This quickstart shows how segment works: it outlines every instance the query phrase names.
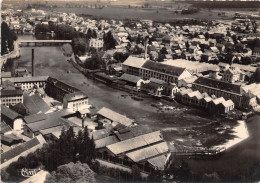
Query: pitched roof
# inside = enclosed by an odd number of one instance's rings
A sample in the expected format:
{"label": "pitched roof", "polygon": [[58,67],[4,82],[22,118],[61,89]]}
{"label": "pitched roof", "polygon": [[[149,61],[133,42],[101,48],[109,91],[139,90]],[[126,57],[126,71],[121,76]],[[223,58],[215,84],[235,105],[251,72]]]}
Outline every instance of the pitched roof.
{"label": "pitched roof", "polygon": [[145,125],[140,125],[142,126],[137,126],[130,128],[126,128],[119,130],[115,134],[120,141],[126,140],[132,138],[142,135],[149,133],[151,133],[153,130],[147,126]]}
{"label": "pitched roof", "polygon": [[19,77],[5,78],[4,81],[7,80],[8,80],[14,83],[30,82],[41,81],[47,81],[47,80],[49,76],[35,76],[31,77]]}
{"label": "pitched roof", "polygon": [[35,114],[27,116],[24,117],[25,124],[26,122],[27,124],[36,122],[44,120],[48,118],[49,117],[45,114],[41,113],[39,114]]}
{"label": "pitched roof", "polygon": [[57,126],[55,127],[42,130],[40,130],[40,132],[42,135],[46,135],[54,132],[58,132],[62,131],[63,127],[66,131],[67,129],[65,125],[63,126]]}
{"label": "pitched roof", "polygon": [[228,100],[221,103],[224,107],[229,107],[234,105],[234,104],[232,100]]}
{"label": "pitched roof", "polygon": [[1,105],[1,115],[2,115],[12,120],[16,119],[17,118],[21,116],[16,112],[7,107],[3,105]]}
{"label": "pitched roof", "polygon": [[88,97],[84,92],[80,91],[73,93],[69,93],[64,96],[68,101],[72,101],[79,100],[86,98],[88,98]]}
{"label": "pitched roof", "polygon": [[144,63],[146,62],[144,58],[139,58],[131,56],[130,56],[124,61],[123,65],[131,66],[132,67],[141,68]]}
{"label": "pitched roof", "polygon": [[223,90],[227,92],[235,93],[236,94],[240,94],[240,89],[241,85],[225,82],[223,81],[210,78],[203,77],[199,77],[193,84],[197,84],[208,87],[216,89]]}
{"label": "pitched roof", "polygon": [[112,135],[114,136],[109,136],[95,141],[95,144],[97,149],[99,148],[106,147],[108,145],[116,143],[119,141],[116,136]]}
{"label": "pitched roof", "polygon": [[257,68],[249,65],[234,64],[233,64],[230,66],[236,67],[242,70],[252,72],[254,73],[255,72]]}
{"label": "pitched roof", "polygon": [[217,65],[214,65],[209,63],[195,62],[183,59],[177,59],[173,60],[169,60],[161,63],[163,64],[175,67],[183,68],[187,69],[190,73],[196,73],[203,72],[211,70],[215,70],[219,68]]}
{"label": "pitched roof", "polygon": [[167,159],[167,156],[165,155],[161,155],[150,159],[148,159],[148,162],[154,167],[155,167],[160,170],[164,170],[165,166],[165,163]]}
{"label": "pitched roof", "polygon": [[160,72],[165,73],[171,75],[179,76],[184,72],[185,68],[177,67],[169,65],[168,65],[161,63],[151,61],[147,61],[143,64],[142,68],[148,69],[151,70]]}
{"label": "pitched roof", "polygon": [[45,141],[42,135],[38,135],[38,136],[20,145],[15,147],[12,149],[1,154],[1,164],[2,164],[14,158],[19,157],[20,157],[21,154],[27,151],[28,153],[34,151],[34,149],[31,149],[37,146],[39,147],[45,143]]}
{"label": "pitched roof", "polygon": [[17,96],[15,95],[22,96],[23,94],[23,90],[19,89],[11,90],[8,89],[8,90],[3,89],[5,90],[1,90],[1,96],[15,96],[13,95]]}
{"label": "pitched roof", "polygon": [[68,122],[66,120],[53,118],[49,118],[41,121],[40,121],[28,124],[27,125],[28,128],[31,129],[32,132],[36,132],[42,130],[51,128],[59,126],[64,126],[62,125],[69,126]]}
{"label": "pitched roof", "polygon": [[90,133],[89,134],[90,138],[92,138],[92,136],[94,140],[98,140],[109,136],[109,132],[105,129],[100,129],[102,130],[97,130]]}
{"label": "pitched roof", "polygon": [[107,147],[110,151],[116,155],[126,152],[128,152],[135,149],[143,147],[163,140],[160,131],[156,131],[151,133],[150,133],[139,136],[123,141],[113,144],[107,146]]}
{"label": "pitched roof", "polygon": [[164,153],[168,152],[169,150],[168,146],[166,142],[162,142],[160,143],[143,148],[126,154],[127,158],[128,157],[135,162],[139,162],[146,159],[157,156]]}
{"label": "pitched roof", "polygon": [[23,104],[20,102],[21,103],[17,103],[17,104],[13,106],[11,105],[9,106],[11,109],[24,116],[27,115],[28,115],[29,111],[24,105],[25,104]]}
{"label": "pitched roof", "polygon": [[17,142],[18,141],[22,141],[22,138],[19,137],[13,134],[9,134],[5,135],[1,135],[1,142],[6,142],[10,144],[16,141]]}
{"label": "pitched roof", "polygon": [[0,133],[3,134],[7,132],[12,131],[12,128],[3,121],[1,121],[0,128]]}
{"label": "pitched roof", "polygon": [[122,124],[126,126],[128,126],[133,125],[131,124],[135,121],[131,119],[118,113],[107,108],[103,107],[104,108],[100,109],[97,113],[115,122],[121,123]]}
{"label": "pitched roof", "polygon": [[50,110],[50,108],[47,104],[42,98],[39,94],[34,94],[30,96],[28,95],[24,95],[24,103],[23,101],[24,106],[28,109],[30,114],[35,114],[40,112],[45,113]]}
{"label": "pitched roof", "polygon": [[219,97],[221,98],[214,99],[212,102],[216,105],[220,104],[221,103],[225,102],[225,99],[223,97]]}
{"label": "pitched roof", "polygon": [[132,75],[125,73],[119,78],[122,80],[128,81],[129,82],[136,83],[141,80],[141,78],[137,76]]}

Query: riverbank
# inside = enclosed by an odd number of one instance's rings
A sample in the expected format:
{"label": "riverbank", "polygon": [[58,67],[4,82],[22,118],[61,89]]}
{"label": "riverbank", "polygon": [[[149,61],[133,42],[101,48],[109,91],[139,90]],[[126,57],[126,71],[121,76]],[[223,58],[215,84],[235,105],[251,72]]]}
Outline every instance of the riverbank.
{"label": "riverbank", "polygon": [[233,139],[229,140],[223,144],[212,147],[215,148],[225,148],[226,150],[238,144],[243,141],[249,137],[249,133],[247,127],[247,125],[245,121],[239,120],[238,123],[239,124],[235,127],[234,127],[232,131],[233,131],[232,135],[236,136]]}
{"label": "riverbank", "polygon": [[20,56],[20,52],[19,41],[14,41],[14,50],[7,54],[1,56],[0,65],[1,70],[3,66],[5,63],[6,63],[8,59],[12,59],[19,58]]}

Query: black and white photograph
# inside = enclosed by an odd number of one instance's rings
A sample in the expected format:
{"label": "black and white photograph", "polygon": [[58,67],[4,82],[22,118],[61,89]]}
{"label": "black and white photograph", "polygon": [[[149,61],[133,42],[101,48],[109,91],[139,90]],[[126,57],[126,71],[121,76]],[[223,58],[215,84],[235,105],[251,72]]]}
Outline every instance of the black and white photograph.
{"label": "black and white photograph", "polygon": [[1,182],[6,183],[127,183],[240,182],[260,182],[260,0],[0,0],[1,24],[1,66],[0,88],[1,106],[1,166]]}

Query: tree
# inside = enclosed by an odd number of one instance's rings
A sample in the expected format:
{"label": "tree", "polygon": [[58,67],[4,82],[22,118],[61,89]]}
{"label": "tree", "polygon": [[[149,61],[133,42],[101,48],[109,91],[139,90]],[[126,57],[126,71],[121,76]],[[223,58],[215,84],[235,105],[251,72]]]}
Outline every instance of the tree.
{"label": "tree", "polygon": [[205,36],[205,39],[209,39],[209,33],[207,31],[204,36]]}
{"label": "tree", "polygon": [[106,34],[104,34],[104,39],[103,37],[104,41],[104,46],[106,50],[110,49],[114,49],[116,45],[116,41],[113,36],[111,31],[110,31]]}
{"label": "tree", "polygon": [[161,54],[168,54],[167,50],[164,46],[160,51]]}
{"label": "tree", "polygon": [[81,182],[88,183],[95,183],[96,181],[94,177],[94,173],[89,167],[87,164],[78,162],[76,163],[72,163],[71,161],[71,163],[59,166],[57,169],[57,171],[52,172],[51,175],[47,176],[46,181],[44,182],[51,183],[61,182],[68,183],[83,183]]}
{"label": "tree", "polygon": [[148,182],[162,182],[163,180],[163,172],[159,170],[154,170],[156,171],[151,172],[148,176],[147,178]]}
{"label": "tree", "polygon": [[260,83],[260,67],[258,67],[253,75],[253,77],[252,77],[255,82]]}
{"label": "tree", "polygon": [[140,182],[142,180],[141,173],[139,172],[141,172],[140,168],[136,165],[134,165],[131,167],[131,171],[132,179],[134,182]]}
{"label": "tree", "polygon": [[1,25],[1,55],[6,54],[8,52],[12,51],[14,48],[14,41],[18,40],[17,39],[17,35],[13,32],[11,31],[6,22],[2,22]]}

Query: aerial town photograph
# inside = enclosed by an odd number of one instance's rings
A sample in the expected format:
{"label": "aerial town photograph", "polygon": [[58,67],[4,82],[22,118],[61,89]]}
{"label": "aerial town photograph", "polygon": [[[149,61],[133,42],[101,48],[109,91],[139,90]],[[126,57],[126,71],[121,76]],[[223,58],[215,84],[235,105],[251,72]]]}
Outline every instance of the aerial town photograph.
{"label": "aerial town photograph", "polygon": [[260,182],[260,0],[254,0],[25,0],[1,0],[1,76],[0,81],[1,95],[1,182],[42,183],[96,183],[161,182],[170,183],[193,182]]}

